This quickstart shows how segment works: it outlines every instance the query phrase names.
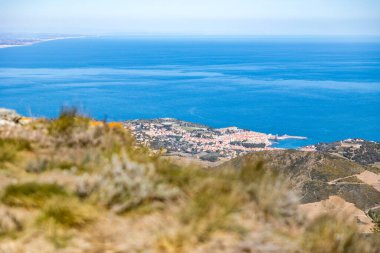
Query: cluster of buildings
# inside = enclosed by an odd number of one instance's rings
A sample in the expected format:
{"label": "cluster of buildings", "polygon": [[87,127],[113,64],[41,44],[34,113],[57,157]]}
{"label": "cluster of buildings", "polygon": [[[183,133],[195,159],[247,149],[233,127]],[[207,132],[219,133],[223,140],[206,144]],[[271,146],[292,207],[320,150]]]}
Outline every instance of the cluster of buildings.
{"label": "cluster of buildings", "polygon": [[170,118],[162,118],[164,119],[144,120],[136,120],[126,121],[124,124],[125,127],[130,129],[138,142],[149,146],[154,149],[163,149],[169,154],[183,156],[190,156],[210,161],[216,161],[221,157],[229,159],[248,152],[264,150],[272,150],[271,144],[280,137],[273,135],[256,132],[240,129],[236,127],[232,127],[215,129],[202,125],[182,121]]}

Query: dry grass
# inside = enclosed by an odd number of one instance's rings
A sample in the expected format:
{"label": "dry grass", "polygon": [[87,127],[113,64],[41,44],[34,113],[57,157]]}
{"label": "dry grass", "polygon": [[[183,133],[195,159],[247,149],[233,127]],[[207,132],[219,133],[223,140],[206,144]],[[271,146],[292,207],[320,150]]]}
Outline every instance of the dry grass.
{"label": "dry grass", "polygon": [[9,210],[3,207],[0,207],[0,237],[11,236],[15,235],[15,233],[19,232],[23,229],[23,225],[19,218],[15,215]]}
{"label": "dry grass", "polygon": [[295,216],[299,199],[294,187],[290,179],[273,169],[265,166],[263,161],[254,162],[248,159],[247,159],[238,174],[238,179],[243,183],[246,190],[250,197],[257,205],[259,210],[263,213],[265,218],[269,218],[270,216],[279,217],[293,217]]}
{"label": "dry grass", "polygon": [[[127,152],[121,152],[121,154],[113,156],[111,161],[97,176],[88,176],[82,182],[83,185],[78,186],[82,191],[80,195],[90,195],[98,202],[117,213],[121,213],[129,211],[149,202],[158,201],[164,202],[164,201],[176,198],[180,192],[177,188],[161,182],[159,177],[156,171],[156,167],[154,163],[148,162],[142,163],[131,159]],[[83,194],[83,192],[88,192],[87,194]]]}
{"label": "dry grass", "polygon": [[81,228],[87,224],[95,220],[96,216],[96,212],[94,208],[90,205],[82,202],[74,198],[57,198],[48,202],[41,211],[41,213],[38,218],[37,223],[41,226],[46,227],[56,227],[56,226],[67,229],[68,228]]}
{"label": "dry grass", "polygon": [[44,205],[46,201],[54,197],[59,196],[66,196],[67,192],[61,187],[55,184],[42,184],[34,182],[30,182],[26,183],[14,184],[9,185],[5,188],[1,198],[2,202],[7,205],[11,206],[34,207],[40,207]]}
{"label": "dry grass", "polygon": [[241,231],[243,229],[238,229],[239,225],[232,223],[231,214],[239,211],[247,200],[247,196],[244,194],[244,190],[238,186],[237,188],[227,180],[229,179],[219,178],[209,178],[198,185],[189,196],[189,202],[185,207],[181,215],[181,221],[186,225],[190,227],[191,234],[196,237],[197,241],[204,241],[208,239],[211,233],[218,230]]}
{"label": "dry grass", "polygon": [[22,151],[27,150],[31,150],[32,148],[30,142],[24,139],[8,138],[4,138],[0,139],[0,169],[4,168],[6,164],[6,163],[10,163],[15,161],[19,152]]}
{"label": "dry grass", "polygon": [[79,114],[77,109],[75,108],[62,108],[61,112],[58,118],[54,120],[50,121],[50,123],[48,126],[48,130],[49,134],[54,135],[60,137],[62,136],[67,137],[70,135],[72,135],[75,130],[84,130],[88,129],[90,123],[90,119]]}
{"label": "dry grass", "polygon": [[[1,201],[12,208],[33,212],[37,217],[32,215],[25,217],[28,222],[39,226],[23,227],[14,216],[4,214],[0,220],[0,235],[26,230],[15,243],[31,245],[23,236],[33,234],[44,238],[57,249],[67,246],[66,252],[87,252],[76,249],[72,239],[76,237],[86,241],[99,231],[91,231],[89,224],[99,225],[110,217],[117,217],[125,222],[112,224],[101,231],[105,241],[112,239],[113,245],[101,247],[115,249],[108,252],[124,252],[117,247],[129,248],[122,239],[113,241],[115,236],[109,231],[117,231],[127,236],[133,229],[145,237],[141,242],[142,246],[131,243],[136,252],[238,252],[239,242],[250,239],[251,252],[256,252],[261,243],[251,235],[265,232],[265,240],[276,240],[275,244],[280,248],[292,248],[296,252],[369,252],[367,245],[357,235],[356,227],[338,215],[333,215],[321,217],[312,222],[298,223],[298,199],[292,182],[285,176],[268,167],[262,162],[247,161],[241,170],[226,169],[222,171],[208,170],[191,165],[177,165],[162,159],[145,147],[137,146],[131,134],[119,125],[113,127],[101,122],[95,122],[72,109],[65,109],[57,119],[47,120],[34,120],[30,124],[0,132],[0,165],[12,163],[17,159],[21,162],[12,164],[12,170],[0,170],[0,176],[8,181],[1,185]],[[236,239],[229,241],[231,248],[217,249],[204,246],[227,237]],[[160,227],[156,224],[165,224],[168,219],[168,226],[161,226],[159,231],[152,232],[151,227]],[[103,252],[103,249],[92,248],[90,252]],[[144,241],[157,242],[147,246]],[[262,229],[271,226],[270,231]],[[55,179],[48,178],[54,173]]]}
{"label": "dry grass", "polygon": [[316,219],[307,226],[302,239],[302,246],[305,252],[316,253],[354,253],[359,252],[364,253],[369,252],[373,252],[372,250],[366,242],[360,238],[356,225],[348,220],[346,217],[341,217],[334,215],[322,215]]}

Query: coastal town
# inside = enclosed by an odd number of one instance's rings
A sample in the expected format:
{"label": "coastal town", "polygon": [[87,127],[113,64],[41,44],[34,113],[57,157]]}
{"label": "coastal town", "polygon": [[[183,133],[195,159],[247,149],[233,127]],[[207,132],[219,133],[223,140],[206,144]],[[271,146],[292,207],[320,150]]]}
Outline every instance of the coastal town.
{"label": "coastal town", "polygon": [[203,125],[178,120],[171,118],[161,118],[163,119],[143,120],[132,120],[124,122],[124,127],[129,128],[132,132],[139,143],[146,145],[156,150],[161,150],[169,155],[174,155],[186,157],[194,157],[206,161],[215,162],[222,158],[230,159],[249,152],[267,150],[274,150],[273,144],[280,140],[293,138],[300,139],[305,139],[305,137],[283,135],[283,136],[268,134],[246,130],[235,127],[217,128],[213,128]]}

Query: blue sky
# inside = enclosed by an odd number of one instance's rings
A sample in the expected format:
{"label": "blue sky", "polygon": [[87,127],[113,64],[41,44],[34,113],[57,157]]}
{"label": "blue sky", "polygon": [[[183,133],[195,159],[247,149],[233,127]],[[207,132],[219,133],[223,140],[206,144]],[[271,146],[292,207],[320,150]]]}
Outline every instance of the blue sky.
{"label": "blue sky", "polygon": [[197,35],[380,35],[380,0],[0,0],[0,32],[29,33],[74,33],[97,34],[152,34]]}

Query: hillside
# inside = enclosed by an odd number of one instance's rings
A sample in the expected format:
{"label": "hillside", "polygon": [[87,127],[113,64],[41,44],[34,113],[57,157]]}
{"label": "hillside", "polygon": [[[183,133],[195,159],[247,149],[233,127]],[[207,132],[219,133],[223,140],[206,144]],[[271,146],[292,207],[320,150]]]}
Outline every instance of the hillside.
{"label": "hillside", "polygon": [[[343,194],[347,186],[334,186],[333,180],[366,172],[364,167],[340,158],[311,153],[280,151],[253,154],[258,157],[264,155],[267,159],[264,164],[253,160],[242,162],[242,158],[232,160],[218,169],[206,169],[190,164],[172,163],[158,153],[136,144],[129,131],[117,123],[98,122],[79,114],[74,110],[64,110],[57,119],[25,119],[13,112],[0,110],[0,235],[0,253],[87,253],[166,252],[170,253],[195,252],[230,252],[234,253],[257,252],[305,252],[309,253],[380,252],[379,241],[375,234],[364,235],[361,228],[350,214],[339,210],[313,216],[305,215],[300,205],[293,179],[302,179],[304,190],[308,182],[316,183],[315,189],[322,194],[323,190],[318,184],[331,185],[339,196],[356,199],[354,194]],[[369,198],[358,201],[364,208],[372,207],[378,199],[376,192],[367,185],[360,185]],[[318,195],[310,194],[301,198],[303,202],[319,200]],[[267,168],[276,164],[284,164],[283,169],[276,172]],[[380,227],[372,226],[375,232]]]}
{"label": "hillside", "polygon": [[360,139],[348,139],[343,141],[328,143],[320,143],[314,146],[317,151],[339,155],[348,159],[356,162],[363,165],[368,165],[374,167],[379,167],[380,161],[380,143],[372,141],[368,141]]}
{"label": "hillside", "polygon": [[314,202],[326,199],[330,196],[337,195],[354,204],[363,210],[367,210],[376,206],[380,205],[380,191],[360,180],[358,176],[367,171],[367,167],[361,165],[343,158],[328,154],[317,152],[307,152],[288,150],[282,151],[265,151],[252,153],[245,156],[234,159],[222,165],[222,168],[228,167],[241,168],[247,159],[253,161],[263,160],[267,165],[288,175],[295,181],[300,184],[302,194],[301,203],[307,203]]}

